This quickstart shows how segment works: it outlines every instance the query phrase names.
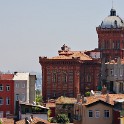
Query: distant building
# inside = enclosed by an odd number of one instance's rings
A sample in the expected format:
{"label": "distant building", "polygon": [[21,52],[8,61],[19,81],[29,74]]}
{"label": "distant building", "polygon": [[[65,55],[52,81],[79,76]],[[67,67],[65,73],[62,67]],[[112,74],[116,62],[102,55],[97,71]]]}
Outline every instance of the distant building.
{"label": "distant building", "polygon": [[44,57],[39,57],[39,63],[41,64],[42,68],[42,93],[44,100],[50,99],[53,98],[57,98],[61,96],[74,97],[76,97],[78,93],[82,93],[83,94],[86,92],[92,90],[90,89],[97,90],[97,88],[99,80],[99,73],[101,65],[98,59],[93,59],[87,55],[83,52],[79,51],[71,51],[69,47],[65,45],[64,45],[60,48],[62,49],[58,51],[59,56],[54,57],[50,58]]}
{"label": "distant building", "polygon": [[0,118],[7,117],[8,114],[14,114],[14,83],[13,79],[14,75],[12,74],[0,74]]}
{"label": "distant building", "polygon": [[23,102],[32,103],[35,101],[35,87],[36,79],[36,75],[33,75],[29,73],[23,73],[15,72],[14,75],[14,79],[13,77],[14,83],[14,93],[15,103],[18,99],[19,100]]}

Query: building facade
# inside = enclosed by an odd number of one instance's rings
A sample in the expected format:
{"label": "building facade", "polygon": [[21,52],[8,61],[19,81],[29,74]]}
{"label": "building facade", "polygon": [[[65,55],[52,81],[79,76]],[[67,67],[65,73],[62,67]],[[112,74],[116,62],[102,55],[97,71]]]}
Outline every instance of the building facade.
{"label": "building facade", "polygon": [[[59,56],[54,57],[50,58],[44,57],[39,57],[39,63],[41,64],[42,68],[42,93],[44,100],[46,100],[50,98],[57,98],[61,96],[74,97],[76,97],[78,93],[82,93],[83,95],[86,91],[90,91],[93,87],[93,90],[96,90],[98,85],[99,80],[98,76],[100,68],[100,64],[98,60],[93,59],[89,56],[84,53],[85,52],[77,51],[71,51],[68,46],[64,45],[60,48],[62,49],[58,51],[59,55]],[[85,88],[86,86],[87,88],[87,89]]]}
{"label": "building facade", "polygon": [[36,79],[36,75],[35,75],[28,73],[23,73],[15,72],[13,80],[14,80],[14,92],[15,104],[17,100],[20,100],[21,102],[32,103],[35,101],[35,87]]}
{"label": "building facade", "polygon": [[15,75],[11,74],[0,74],[0,118],[7,117],[8,114],[12,114],[13,116],[14,112],[14,85],[13,76]]}

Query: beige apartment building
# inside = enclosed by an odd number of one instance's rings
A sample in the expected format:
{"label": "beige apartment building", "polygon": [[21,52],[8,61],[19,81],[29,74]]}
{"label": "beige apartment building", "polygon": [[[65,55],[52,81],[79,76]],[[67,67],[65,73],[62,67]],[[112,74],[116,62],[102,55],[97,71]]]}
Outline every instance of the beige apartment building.
{"label": "beige apartment building", "polygon": [[110,94],[100,95],[102,94],[98,95],[98,94],[93,96],[87,97],[82,97],[82,99],[78,98],[78,102],[74,104],[74,124],[112,124],[113,122],[113,111],[114,101],[119,98],[124,98],[124,94]]}

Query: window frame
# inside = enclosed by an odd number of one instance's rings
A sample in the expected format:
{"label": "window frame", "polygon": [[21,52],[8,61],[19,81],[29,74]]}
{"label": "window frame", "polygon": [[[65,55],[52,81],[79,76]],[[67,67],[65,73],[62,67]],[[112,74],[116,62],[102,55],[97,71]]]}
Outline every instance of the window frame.
{"label": "window frame", "polygon": [[[93,110],[89,110],[88,112],[88,116],[89,118],[93,118]],[[92,116],[90,116],[91,113]]]}
{"label": "window frame", "polygon": [[[104,110],[104,118],[110,118],[110,110]],[[108,117],[106,116],[109,115]]]}

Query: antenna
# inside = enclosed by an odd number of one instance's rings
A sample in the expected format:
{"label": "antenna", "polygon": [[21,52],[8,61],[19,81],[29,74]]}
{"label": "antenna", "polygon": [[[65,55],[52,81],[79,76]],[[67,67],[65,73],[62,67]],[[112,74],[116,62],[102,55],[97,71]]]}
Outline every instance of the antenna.
{"label": "antenna", "polygon": [[114,1],[112,0],[112,10],[113,8]]}

